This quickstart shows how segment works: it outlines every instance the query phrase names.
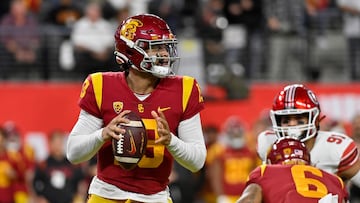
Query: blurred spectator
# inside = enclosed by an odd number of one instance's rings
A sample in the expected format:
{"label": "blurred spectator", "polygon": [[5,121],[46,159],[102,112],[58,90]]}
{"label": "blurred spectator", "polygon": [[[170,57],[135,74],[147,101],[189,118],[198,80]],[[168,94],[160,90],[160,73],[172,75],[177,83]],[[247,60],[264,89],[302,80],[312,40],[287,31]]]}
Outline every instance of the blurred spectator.
{"label": "blurred spectator", "polygon": [[304,21],[305,1],[291,0],[273,0],[271,1],[263,1],[266,21],[269,34],[269,47],[268,54],[269,64],[267,68],[268,74],[268,79],[272,81],[287,80],[304,80],[304,65],[306,57],[306,31]]}
{"label": "blurred spectator", "polygon": [[66,159],[64,150],[65,144],[65,134],[60,131],[53,131],[49,136],[49,155],[47,159],[43,162],[38,164],[36,168],[34,177],[33,182],[33,186],[35,191],[37,195],[35,202],[48,203],[72,203],[77,193],[79,183],[83,178],[83,174],[81,168],[73,165]]}
{"label": "blurred spectator", "polygon": [[224,58],[224,62],[226,69],[227,74],[223,79],[223,84],[228,92],[228,96],[233,98],[242,97],[241,95],[237,96],[239,94],[244,82],[245,72],[244,62],[245,56],[245,49],[247,42],[247,29],[242,20],[244,9],[243,7],[244,3],[242,2],[249,2],[249,0],[225,0],[223,10],[224,16],[227,20],[228,24],[223,31],[223,36],[222,41],[224,48],[225,53]]}
{"label": "blurred spectator", "polygon": [[129,7],[126,6],[126,7],[121,8],[117,10],[115,15],[110,19],[111,25],[112,23],[112,28],[114,31],[115,33],[115,31],[124,19],[125,20],[127,17],[131,16],[130,15],[129,11],[130,13]]}
{"label": "blurred spectator", "polygon": [[314,29],[316,35],[315,35],[317,43],[320,43],[319,45],[319,46],[323,46],[324,45],[320,45],[322,37],[324,35],[328,25],[330,17],[329,19],[328,13],[330,6],[330,1],[332,0],[306,0],[306,12],[309,23],[308,28],[310,29]]}
{"label": "blurred spectator", "polygon": [[202,40],[205,71],[206,82],[210,84],[217,84],[219,81],[221,76],[225,74],[224,59],[224,48],[222,44],[222,30],[226,25],[226,20],[223,16],[222,12],[223,6],[222,0],[209,0],[204,2],[199,8],[201,12],[199,12],[199,16],[197,17],[196,26],[197,36]]}
{"label": "blurred spectator", "polygon": [[36,14],[40,11],[41,7],[42,0],[22,0],[26,3],[28,10],[35,14]]}
{"label": "blurred spectator", "polygon": [[13,203],[15,202],[14,193],[14,185],[17,179],[21,174],[18,165],[18,161],[14,160],[13,156],[9,155],[9,154],[6,147],[7,141],[7,137],[6,133],[4,129],[0,128],[0,180],[0,195],[1,193],[0,203]]}
{"label": "blurred spectator", "polygon": [[13,185],[15,201],[17,203],[26,203],[33,198],[34,194],[33,195],[32,185],[31,183],[33,175],[35,163],[35,152],[32,146],[25,142],[24,142],[23,138],[19,129],[13,121],[8,121],[4,123],[3,127],[7,137],[7,147],[8,153],[13,159],[18,161],[18,169],[20,174],[17,178]]}
{"label": "blurred spectator", "polygon": [[10,12],[1,19],[0,26],[0,73],[0,77],[6,78],[11,76],[10,73],[21,73],[28,77],[31,72],[38,67],[37,59],[38,61],[38,49],[40,44],[39,33],[39,26],[35,17],[29,13],[23,0],[12,0],[10,7]]}
{"label": "blurred spectator", "polygon": [[180,12],[182,8],[181,2],[174,0],[150,0],[148,3],[148,11],[149,13],[157,15],[162,18],[166,21],[173,32],[174,34],[178,34],[177,33],[179,26],[181,26],[181,22],[182,18],[180,18]]}
{"label": "blurred spectator", "polygon": [[6,14],[10,11],[9,10],[11,0],[1,0],[0,3],[0,19]]}
{"label": "blurred spectator", "polygon": [[[70,41],[70,36],[74,23],[81,18],[83,14],[82,11],[83,1],[65,0],[57,0],[56,3],[50,0],[48,0],[43,2],[40,18],[44,24],[43,23],[43,27],[46,31],[43,37],[43,46],[43,57],[47,62],[46,66],[56,67],[52,70],[60,68],[63,70],[69,70],[74,69],[75,63],[74,55],[73,51],[73,47]],[[43,69],[47,71],[50,71],[48,67]],[[50,75],[50,72],[45,74],[46,75]]]}
{"label": "blurred spectator", "polygon": [[308,36],[307,68],[306,70],[308,78],[313,81],[320,81],[327,80],[334,81],[334,79],[342,80],[340,78],[348,79],[348,71],[343,72],[343,66],[344,68],[346,58],[348,57],[346,53],[346,42],[341,32],[342,22],[341,13],[335,2],[337,0],[306,0],[306,11],[305,20]]}
{"label": "blurred spectator", "polygon": [[224,123],[224,127],[223,134],[219,136],[218,142],[210,149],[208,151],[208,156],[212,156],[213,158],[207,162],[207,169],[211,178],[210,180],[212,188],[216,196],[217,202],[235,202],[240,196],[244,190],[246,181],[249,174],[260,162],[255,151],[250,149],[247,145],[245,135],[245,130],[244,126],[238,117],[234,116],[230,116]]}
{"label": "blurred spectator", "polygon": [[[262,71],[263,54],[264,44],[264,20],[262,8],[262,0],[224,0],[224,14],[228,21],[229,25],[225,30],[225,35],[235,36],[223,40],[230,40],[224,45],[229,44],[224,48],[229,47],[226,59],[226,63],[230,66],[234,63],[242,63],[245,69],[243,74],[249,79],[254,78],[259,78]],[[236,32],[238,36],[235,37]]]}
{"label": "blurred spectator", "polygon": [[344,17],[343,31],[347,40],[348,54],[349,58],[350,72],[350,76],[351,80],[356,81],[360,79],[360,0],[337,0],[338,5],[342,12]]}
{"label": "blurred spectator", "polygon": [[70,33],[70,31],[73,25],[76,21],[82,17],[82,9],[75,1],[71,0],[60,0],[59,4],[52,4],[50,8],[47,10],[43,11],[44,13],[43,21],[52,25],[58,26],[64,29],[68,29]]}
{"label": "blurred spectator", "polygon": [[96,2],[90,2],[85,9],[85,15],[78,21],[74,24],[73,29],[71,35],[71,39],[74,46],[74,51],[77,71],[84,77],[91,73],[101,71],[109,71],[113,70],[116,66],[115,61],[113,54],[114,47],[113,42],[114,31],[110,23],[102,18],[102,14],[100,5]]}
{"label": "blurred spectator", "polygon": [[[360,147],[360,113],[358,113],[353,117],[351,125],[352,131],[352,132],[351,136],[356,143],[359,149]],[[360,203],[360,188],[355,185],[351,184],[350,183],[349,190],[349,199],[351,203]]]}

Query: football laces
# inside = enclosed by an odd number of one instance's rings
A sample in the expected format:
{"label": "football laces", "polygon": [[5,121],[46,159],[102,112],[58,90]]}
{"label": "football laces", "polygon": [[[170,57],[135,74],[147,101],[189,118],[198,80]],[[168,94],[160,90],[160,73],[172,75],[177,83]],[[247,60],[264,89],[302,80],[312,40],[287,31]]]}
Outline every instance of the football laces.
{"label": "football laces", "polygon": [[123,147],[124,149],[123,145],[124,139],[124,135],[123,134],[119,134],[120,139],[117,141],[117,146],[116,147],[117,153],[122,154],[123,154]]}

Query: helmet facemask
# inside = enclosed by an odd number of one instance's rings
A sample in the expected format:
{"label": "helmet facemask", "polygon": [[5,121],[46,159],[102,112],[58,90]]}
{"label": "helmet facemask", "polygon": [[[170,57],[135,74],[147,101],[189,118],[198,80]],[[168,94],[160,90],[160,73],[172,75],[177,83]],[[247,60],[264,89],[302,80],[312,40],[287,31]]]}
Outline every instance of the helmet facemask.
{"label": "helmet facemask", "polygon": [[[135,42],[129,40],[122,36],[119,38],[124,41],[128,47],[135,51],[139,54],[143,56],[142,60],[140,63],[140,67],[137,67],[133,64],[130,66],[140,71],[147,72],[157,77],[162,78],[175,75],[178,69],[180,59],[177,52],[177,39],[148,40],[140,39]],[[130,61],[126,56],[115,50],[114,54],[119,57],[124,61]],[[166,54],[163,54],[165,49]],[[150,55],[147,53],[153,53]],[[161,49],[161,51],[157,51]]]}
{"label": "helmet facemask", "polygon": [[[273,129],[275,132],[278,138],[287,137],[289,137],[297,139],[303,142],[315,136],[317,132],[318,127],[317,126],[317,121],[320,113],[318,108],[314,108],[310,109],[293,109],[275,110],[277,111],[271,110],[270,113],[270,117],[273,125]],[[301,115],[302,117],[304,114],[307,115],[308,120],[307,124],[292,126],[281,126],[280,119],[281,121],[281,117],[293,115],[297,116]]]}

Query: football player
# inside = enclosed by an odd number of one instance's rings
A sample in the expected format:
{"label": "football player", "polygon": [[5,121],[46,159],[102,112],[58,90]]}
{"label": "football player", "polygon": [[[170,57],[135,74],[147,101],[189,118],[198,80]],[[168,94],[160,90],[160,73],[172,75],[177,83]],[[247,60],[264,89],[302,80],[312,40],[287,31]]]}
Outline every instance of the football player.
{"label": "football player", "polygon": [[256,152],[249,147],[245,136],[245,128],[241,120],[235,116],[231,116],[225,120],[223,131],[216,143],[210,148],[208,148],[208,155],[206,160],[207,172],[210,177],[210,184],[217,198],[217,203],[234,202],[238,199],[240,194],[243,192],[248,175],[254,168],[260,164],[259,158],[257,156]]}
{"label": "football player", "polygon": [[258,138],[257,149],[259,155],[263,161],[266,160],[266,155],[269,148],[278,138],[285,137],[292,137],[304,142],[311,155],[311,164],[330,173],[337,174],[345,181],[350,180],[357,185],[360,185],[360,175],[359,171],[360,167],[359,154],[356,144],[351,138],[344,134],[336,132],[325,131],[321,131],[319,126],[322,119],[320,105],[313,91],[301,84],[293,84],[285,87],[275,98],[270,115],[273,131],[265,131],[259,134]]}
{"label": "football player", "polygon": [[[85,162],[97,153],[97,174],[90,183],[88,203],[118,202],[171,202],[170,194],[167,186],[174,159],[183,166],[193,172],[200,170],[204,164],[206,156],[206,150],[199,113],[204,108],[203,99],[197,82],[193,77],[175,75],[179,60],[176,47],[177,40],[165,21],[157,16],[149,14],[142,14],[129,17],[122,22],[115,33],[115,56],[122,72],[114,72],[96,73],[89,75],[84,82],[80,96],[79,105],[81,109],[79,117],[69,136],[67,147],[67,157],[74,164]],[[136,167],[131,170],[123,170],[114,159],[110,139],[119,139],[118,134],[125,132],[118,124],[129,122],[124,116],[130,111],[134,111],[141,116],[147,130],[148,139],[146,152]]]}
{"label": "football player", "polygon": [[240,203],[267,203],[290,202],[315,203],[321,202],[325,203],[345,203],[349,197],[342,179],[335,175],[310,165],[310,155],[306,148],[305,144],[298,140],[293,138],[288,138],[284,137],[279,139],[273,145],[267,157],[267,161],[268,165],[264,164],[252,171],[246,184],[247,185],[242,195],[237,202]]}

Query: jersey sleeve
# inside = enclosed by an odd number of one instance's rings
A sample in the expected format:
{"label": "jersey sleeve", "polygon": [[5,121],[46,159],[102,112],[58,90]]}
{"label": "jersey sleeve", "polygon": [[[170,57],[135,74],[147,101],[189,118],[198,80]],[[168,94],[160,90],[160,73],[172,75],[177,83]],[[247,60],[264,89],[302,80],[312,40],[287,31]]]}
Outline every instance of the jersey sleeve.
{"label": "jersey sleeve", "polygon": [[257,139],[257,144],[256,148],[258,155],[263,162],[265,162],[268,151],[272,145],[277,139],[277,138],[274,132],[270,131],[264,131],[260,133]]}
{"label": "jersey sleeve", "polygon": [[[101,73],[97,73],[88,76],[83,83],[78,104],[79,104],[80,108],[84,110],[94,116],[98,118],[101,118],[100,108],[99,103],[99,99],[103,95],[96,94],[96,90],[103,87],[98,87],[101,86],[99,83],[103,84],[102,83],[101,79],[98,79],[101,77]],[[94,83],[95,80],[95,85]]]}
{"label": "jersey sleeve", "polygon": [[183,89],[183,95],[182,102],[183,110],[184,114],[182,119],[185,120],[190,118],[204,109],[204,101],[202,96],[200,87],[196,80],[193,78],[188,76],[184,76],[182,79]]}
{"label": "jersey sleeve", "polygon": [[356,145],[353,140],[347,147],[343,153],[341,157],[341,159],[338,168],[338,172],[342,172],[342,171],[346,170],[355,164],[355,163],[359,158],[359,153]]}
{"label": "jersey sleeve", "polygon": [[248,177],[248,179],[246,185],[248,185],[252,183],[260,184],[259,183],[259,177],[260,179],[266,167],[266,165],[264,164],[262,165],[261,165],[257,167],[252,171],[250,173]]}

